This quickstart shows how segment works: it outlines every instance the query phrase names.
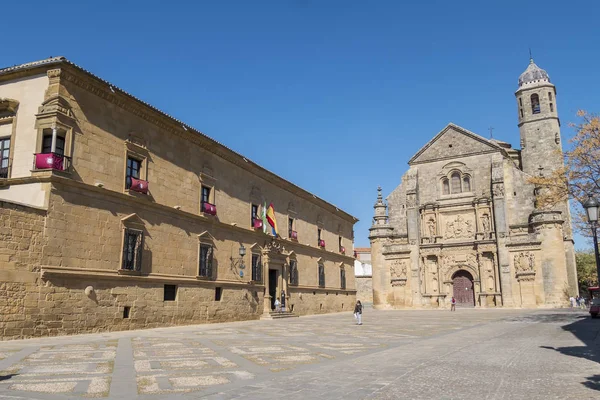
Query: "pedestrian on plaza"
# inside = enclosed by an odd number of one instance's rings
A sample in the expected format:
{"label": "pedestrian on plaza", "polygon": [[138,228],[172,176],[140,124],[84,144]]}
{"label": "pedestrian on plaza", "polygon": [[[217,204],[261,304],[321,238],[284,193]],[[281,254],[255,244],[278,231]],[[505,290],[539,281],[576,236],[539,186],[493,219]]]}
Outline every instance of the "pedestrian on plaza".
{"label": "pedestrian on plaza", "polygon": [[281,306],[281,311],[284,312],[286,311],[286,297],[285,292],[286,291],[282,290],[281,295],[281,302],[280,300]]}
{"label": "pedestrian on plaza", "polygon": [[575,306],[575,299],[572,295],[569,299],[569,300],[571,304],[571,308],[574,308]]}
{"label": "pedestrian on plaza", "polygon": [[452,296],[451,303],[451,311],[455,311],[456,307],[456,299],[453,297]]}
{"label": "pedestrian on plaza", "polygon": [[359,299],[357,302],[354,309],[354,316],[357,321],[357,325],[362,325],[362,305]]}
{"label": "pedestrian on plaza", "polygon": [[280,303],[279,299],[276,298],[274,303],[275,309],[276,312],[280,312],[281,306],[280,308]]}
{"label": "pedestrian on plaza", "polygon": [[580,304],[582,309],[586,309],[587,308],[586,305],[586,299],[582,297],[580,299]]}

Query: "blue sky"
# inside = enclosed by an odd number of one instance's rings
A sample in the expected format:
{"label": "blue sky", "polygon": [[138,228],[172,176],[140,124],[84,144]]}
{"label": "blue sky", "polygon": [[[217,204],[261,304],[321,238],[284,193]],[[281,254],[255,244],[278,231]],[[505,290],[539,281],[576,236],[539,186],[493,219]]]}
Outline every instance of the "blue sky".
{"label": "blue sky", "polygon": [[[377,185],[381,185],[386,195],[397,186],[411,156],[450,121],[486,137],[493,126],[494,137],[519,146],[515,97],[518,75],[527,67],[529,46],[538,65],[548,71],[558,90],[557,105],[563,124],[563,139],[572,135],[565,122],[574,121],[577,108],[600,113],[600,83],[597,72],[600,61],[599,1],[392,1],[242,0],[209,2],[119,1],[28,1],[3,3],[5,41],[0,57],[1,67],[61,55],[211,136],[263,166],[344,209],[361,220],[355,227],[356,246],[367,246]],[[580,239],[577,247],[587,246]]]}

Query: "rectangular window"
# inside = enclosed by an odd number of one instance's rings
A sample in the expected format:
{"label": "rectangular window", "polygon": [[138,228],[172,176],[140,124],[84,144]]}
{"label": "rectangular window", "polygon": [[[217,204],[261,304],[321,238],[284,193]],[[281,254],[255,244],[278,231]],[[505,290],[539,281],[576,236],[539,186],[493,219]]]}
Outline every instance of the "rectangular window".
{"label": "rectangular window", "polygon": [[[52,152],[52,134],[44,134],[42,141],[42,154],[47,154]],[[55,153],[60,155],[64,155],[65,143],[65,137],[57,135],[56,140]]]}
{"label": "rectangular window", "polygon": [[519,98],[519,106],[522,107],[522,98]]}
{"label": "rectangular window", "polygon": [[346,289],[346,280],[345,269],[341,268],[343,269],[340,269],[340,285],[341,289]]}
{"label": "rectangular window", "polygon": [[553,112],[554,110],[553,103],[549,103],[550,111]]}
{"label": "rectangular window", "polygon": [[10,138],[0,138],[0,178],[8,178],[9,154],[10,156]]}
{"label": "rectangular window", "polygon": [[252,254],[252,281],[257,282],[262,282],[262,262],[261,255],[259,254]]}
{"label": "rectangular window", "polygon": [[123,317],[124,319],[128,319],[130,315],[130,308],[129,306],[125,306],[123,310]]}
{"label": "rectangular window", "polygon": [[210,194],[211,188],[206,186],[202,186],[201,189],[201,201],[203,204],[206,203],[210,203]]}
{"label": "rectangular window", "polygon": [[548,92],[549,101],[552,101],[553,99],[552,92]]}
{"label": "rectangular window", "polygon": [[322,231],[319,227],[318,229],[318,237],[319,245],[321,240],[321,235]]}
{"label": "rectangular window", "polygon": [[325,275],[324,266],[323,264],[319,264],[318,267],[319,283],[319,287],[325,287]]}
{"label": "rectangular window", "polygon": [[298,275],[297,260],[290,260],[290,284],[293,285],[298,285]]}
{"label": "rectangular window", "polygon": [[288,238],[292,238],[293,237],[294,225],[294,219],[292,218],[288,218]]}
{"label": "rectangular window", "polygon": [[220,287],[216,287],[215,290],[215,301],[221,301],[222,295],[222,288]]}
{"label": "rectangular window", "polygon": [[200,247],[199,275],[199,276],[208,278],[212,277],[212,268],[213,250],[213,246],[205,244],[201,244]]}
{"label": "rectangular window", "polygon": [[132,178],[140,179],[140,175],[141,167],[142,162],[134,158],[129,157],[127,158],[126,173],[126,189],[130,188],[132,184]]}
{"label": "rectangular window", "polygon": [[257,218],[258,220],[258,210],[259,206],[254,204],[252,204],[251,207],[251,227],[254,227],[254,222]]}
{"label": "rectangular window", "polygon": [[176,300],[177,290],[177,285],[164,284],[164,296],[163,300],[166,301],[174,301]]}
{"label": "rectangular window", "polygon": [[342,241],[342,236],[339,236],[338,239],[339,249],[341,250],[343,248]]}
{"label": "rectangular window", "polygon": [[125,229],[122,264],[122,270],[141,271],[141,266],[143,246],[143,232],[141,231],[130,229]]}

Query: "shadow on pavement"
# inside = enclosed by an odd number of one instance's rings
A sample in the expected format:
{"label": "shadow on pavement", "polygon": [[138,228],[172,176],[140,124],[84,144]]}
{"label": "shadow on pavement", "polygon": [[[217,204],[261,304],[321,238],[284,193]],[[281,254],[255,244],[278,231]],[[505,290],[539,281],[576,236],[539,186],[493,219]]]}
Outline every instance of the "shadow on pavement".
{"label": "shadow on pavement", "polygon": [[[572,322],[561,327],[563,330],[571,332],[574,336],[584,343],[584,346],[559,347],[541,346],[541,348],[554,350],[566,355],[586,359],[600,364],[600,320],[583,315],[574,316],[568,313],[564,314],[557,314],[554,321],[547,319],[538,322],[566,322]],[[600,375],[594,375],[586,377],[587,381],[581,383],[591,389],[600,391]],[[551,317],[555,314],[548,314],[543,317]],[[576,318],[575,322],[571,321]]]}
{"label": "shadow on pavement", "polygon": [[0,382],[6,380],[11,379],[13,377],[19,375],[17,374],[10,374],[6,375],[0,375]]}

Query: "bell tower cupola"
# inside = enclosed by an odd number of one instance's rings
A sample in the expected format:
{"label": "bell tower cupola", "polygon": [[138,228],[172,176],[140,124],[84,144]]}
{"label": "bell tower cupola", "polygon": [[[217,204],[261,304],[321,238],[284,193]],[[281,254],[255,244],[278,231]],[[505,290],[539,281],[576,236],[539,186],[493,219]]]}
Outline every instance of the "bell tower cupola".
{"label": "bell tower cupola", "polygon": [[560,123],[557,110],[556,88],[551,82],[548,73],[536,65],[531,57],[527,68],[520,76],[518,82],[518,88],[515,94],[517,102],[518,118],[521,141],[523,171],[530,175],[537,175],[541,169],[546,174],[559,168],[564,164],[559,150],[562,150],[561,146]]}

